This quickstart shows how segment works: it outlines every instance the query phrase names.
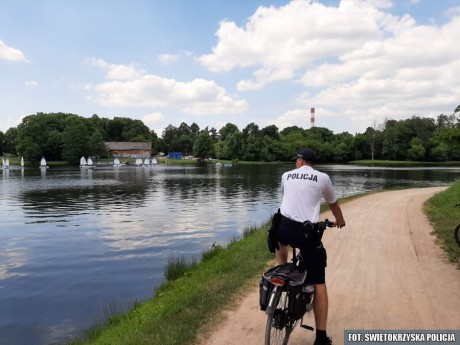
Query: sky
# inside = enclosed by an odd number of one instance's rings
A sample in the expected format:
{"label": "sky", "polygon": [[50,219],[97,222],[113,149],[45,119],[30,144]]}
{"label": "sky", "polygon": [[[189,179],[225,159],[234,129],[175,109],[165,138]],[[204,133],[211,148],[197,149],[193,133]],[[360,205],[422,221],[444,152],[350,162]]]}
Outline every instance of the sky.
{"label": "sky", "polygon": [[160,136],[168,125],[179,127],[182,122],[219,129],[231,122],[241,130],[252,122],[262,128],[274,124],[281,130],[290,126],[310,128],[311,108],[315,108],[315,126],[328,128],[335,133],[363,133],[367,127],[383,124],[386,119],[401,120],[415,116],[436,118],[440,114],[452,114],[460,102],[460,0],[291,0],[0,0],[0,131],[5,132],[21,123],[23,117],[31,114],[61,112],[90,117],[94,114],[104,118],[125,117],[141,120]]}

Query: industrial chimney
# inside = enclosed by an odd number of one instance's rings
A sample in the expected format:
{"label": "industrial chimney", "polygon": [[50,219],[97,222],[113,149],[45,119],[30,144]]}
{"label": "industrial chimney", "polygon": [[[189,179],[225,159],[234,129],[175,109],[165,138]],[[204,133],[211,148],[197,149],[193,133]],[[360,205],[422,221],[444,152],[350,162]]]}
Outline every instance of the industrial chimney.
{"label": "industrial chimney", "polygon": [[315,125],[315,108],[311,108],[311,114],[310,123],[312,129]]}

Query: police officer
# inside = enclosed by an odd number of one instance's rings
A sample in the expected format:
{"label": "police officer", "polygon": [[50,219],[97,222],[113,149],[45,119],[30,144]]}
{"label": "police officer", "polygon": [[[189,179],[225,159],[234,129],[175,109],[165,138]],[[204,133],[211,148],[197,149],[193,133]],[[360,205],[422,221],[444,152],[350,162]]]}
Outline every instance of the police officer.
{"label": "police officer", "polygon": [[325,281],[325,268],[327,264],[327,255],[320,239],[314,236],[305,236],[304,222],[318,223],[319,217],[321,200],[323,196],[335,218],[334,226],[341,228],[346,225],[330,179],[328,175],[313,168],[316,161],[316,152],[308,148],[300,150],[296,158],[296,169],[286,172],[282,176],[281,186],[283,195],[280,211],[281,215],[281,220],[276,232],[277,238],[280,244],[279,249],[275,252],[279,265],[287,262],[288,253],[286,245],[290,245],[299,248],[303,257],[308,274],[307,282],[315,286],[314,310],[316,327],[316,336],[315,345],[332,344],[332,339],[326,334],[328,307],[328,299]]}

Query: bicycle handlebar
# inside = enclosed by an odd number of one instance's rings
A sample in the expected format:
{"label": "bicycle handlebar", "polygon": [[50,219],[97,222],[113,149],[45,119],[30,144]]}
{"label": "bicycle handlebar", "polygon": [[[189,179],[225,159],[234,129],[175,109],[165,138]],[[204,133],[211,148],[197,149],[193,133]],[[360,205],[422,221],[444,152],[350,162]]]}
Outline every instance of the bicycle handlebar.
{"label": "bicycle handlebar", "polygon": [[334,227],[335,225],[335,223],[330,221],[327,219],[323,220],[325,221],[321,221],[317,223],[316,223],[318,227],[320,230],[324,230],[328,227]]}

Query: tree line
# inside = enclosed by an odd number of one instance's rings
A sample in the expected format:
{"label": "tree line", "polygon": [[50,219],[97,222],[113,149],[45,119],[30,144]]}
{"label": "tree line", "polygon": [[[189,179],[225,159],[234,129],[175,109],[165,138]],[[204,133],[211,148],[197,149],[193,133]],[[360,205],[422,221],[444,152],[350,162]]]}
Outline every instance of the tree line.
{"label": "tree line", "polygon": [[289,161],[300,147],[310,147],[316,150],[319,162],[331,162],[344,163],[352,160],[369,159],[426,161],[443,161],[460,160],[460,104],[451,115],[441,114],[435,119],[416,116],[403,120],[386,119],[379,123],[375,122],[362,133],[351,134],[346,132],[336,134],[324,127],[316,127],[305,129],[295,126],[288,127],[280,131],[277,126],[272,125],[261,128],[256,123],[250,123],[241,130],[234,124],[228,123],[219,130],[207,127],[202,130],[195,122],[190,125],[184,122],[177,127],[170,125],[163,130],[161,138],[141,121],[123,117],[102,118],[97,115],[87,118],[74,114],[60,113],[39,113],[24,117],[20,125],[0,134],[0,148],[4,155],[14,155],[23,156],[26,160],[37,161],[43,155],[49,160],[65,160],[76,164],[81,156],[107,157],[108,151],[104,142],[115,141],[151,142],[153,154],[181,151],[185,156],[190,155],[203,159],[210,157],[225,160],[260,161]]}

